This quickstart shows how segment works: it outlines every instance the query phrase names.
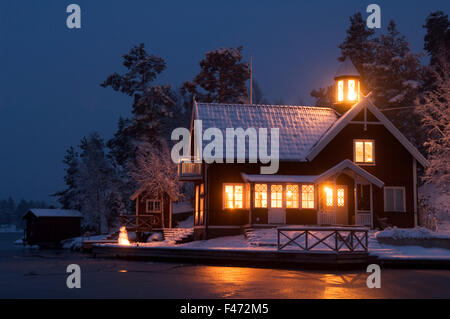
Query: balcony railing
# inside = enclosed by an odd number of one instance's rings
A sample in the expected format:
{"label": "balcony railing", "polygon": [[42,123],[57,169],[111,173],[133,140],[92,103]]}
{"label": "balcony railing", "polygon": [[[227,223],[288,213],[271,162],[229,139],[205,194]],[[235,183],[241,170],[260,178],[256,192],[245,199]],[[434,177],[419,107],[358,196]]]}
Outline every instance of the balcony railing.
{"label": "balcony railing", "polygon": [[368,252],[368,228],[362,227],[346,227],[286,227],[277,229],[277,244],[278,250],[290,251],[321,252],[350,253],[355,253]]}
{"label": "balcony railing", "polygon": [[202,163],[195,163],[192,159],[188,161],[186,160],[181,161],[179,165],[179,176],[181,180],[191,180],[200,179],[202,176]]}

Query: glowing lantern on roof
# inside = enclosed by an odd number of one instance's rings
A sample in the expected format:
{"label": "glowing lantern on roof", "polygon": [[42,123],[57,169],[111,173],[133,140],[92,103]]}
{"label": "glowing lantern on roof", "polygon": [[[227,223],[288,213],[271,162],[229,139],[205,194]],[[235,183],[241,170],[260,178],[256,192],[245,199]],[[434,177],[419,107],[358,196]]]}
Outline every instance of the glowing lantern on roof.
{"label": "glowing lantern on roof", "polygon": [[361,77],[349,57],[345,57],[347,58],[341,64],[335,76],[336,98],[335,105],[337,110],[341,113],[345,113],[349,108],[360,100],[360,79]]}

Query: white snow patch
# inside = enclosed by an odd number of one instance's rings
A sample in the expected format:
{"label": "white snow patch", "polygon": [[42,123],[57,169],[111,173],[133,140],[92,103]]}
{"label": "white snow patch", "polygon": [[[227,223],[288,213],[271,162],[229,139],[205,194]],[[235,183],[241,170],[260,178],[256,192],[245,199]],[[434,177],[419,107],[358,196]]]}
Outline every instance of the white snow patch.
{"label": "white snow patch", "polygon": [[419,246],[401,246],[382,244],[377,241],[375,237],[375,232],[371,230],[369,238],[369,254],[384,259],[418,259],[441,260],[450,260],[450,250],[442,248],[427,248]]}
{"label": "white snow patch", "polygon": [[178,227],[176,228],[193,228],[194,226],[194,216],[190,216],[186,219],[178,222]]}
{"label": "white snow patch", "polygon": [[423,227],[419,227],[406,229],[393,227],[394,228],[388,228],[382,231],[377,232],[374,234],[375,238],[380,239],[388,238],[396,240],[409,239],[422,239],[445,238],[450,238],[450,236],[443,234],[439,234],[428,229]]}

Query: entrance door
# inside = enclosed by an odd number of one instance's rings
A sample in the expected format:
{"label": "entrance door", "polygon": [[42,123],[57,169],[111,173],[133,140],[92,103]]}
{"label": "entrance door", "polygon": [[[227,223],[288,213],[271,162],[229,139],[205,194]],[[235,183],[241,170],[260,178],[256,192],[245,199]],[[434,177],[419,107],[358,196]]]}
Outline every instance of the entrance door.
{"label": "entrance door", "polygon": [[347,186],[345,185],[336,185],[336,223],[342,225],[348,225],[348,197]]}
{"label": "entrance door", "polygon": [[285,224],[286,216],[286,212],[283,203],[283,185],[273,184],[270,188],[270,206],[268,210],[268,224]]}

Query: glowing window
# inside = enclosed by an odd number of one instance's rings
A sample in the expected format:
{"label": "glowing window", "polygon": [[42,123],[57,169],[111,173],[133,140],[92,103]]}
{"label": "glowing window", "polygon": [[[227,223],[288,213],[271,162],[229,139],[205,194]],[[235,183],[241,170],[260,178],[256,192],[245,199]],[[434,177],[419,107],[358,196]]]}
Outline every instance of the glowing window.
{"label": "glowing window", "polygon": [[255,207],[258,208],[266,208],[267,206],[267,184],[255,184]]}
{"label": "glowing window", "polygon": [[281,208],[282,206],[282,185],[271,185],[271,207],[274,208]]}
{"label": "glowing window", "polygon": [[199,188],[198,184],[195,188],[195,216],[194,220],[196,225],[198,224],[199,214]]}
{"label": "glowing window", "polygon": [[342,188],[338,188],[337,191],[337,204],[339,207],[343,207],[345,202],[344,197],[344,189]]}
{"label": "glowing window", "polygon": [[332,207],[333,205],[333,189],[330,187],[325,187],[324,189],[325,199],[325,203],[327,207]]}
{"label": "glowing window", "polygon": [[286,208],[298,208],[299,206],[299,189],[298,185],[288,185],[290,184],[286,185]]}
{"label": "glowing window", "polygon": [[343,101],[344,99],[344,82],[345,81],[341,80],[340,81],[339,80],[337,84],[338,94],[338,101]]}
{"label": "glowing window", "polygon": [[357,163],[374,163],[374,141],[368,140],[370,141],[364,140],[356,140],[354,143],[354,161]]}
{"label": "glowing window", "polygon": [[302,208],[314,208],[314,185],[302,185]]}
{"label": "glowing window", "polygon": [[348,100],[353,101],[357,99],[357,94],[356,81],[354,80],[348,80]]}
{"label": "glowing window", "polygon": [[224,208],[231,208],[229,209],[238,208],[243,208],[243,185],[241,184],[227,184],[225,185],[224,186]]}

